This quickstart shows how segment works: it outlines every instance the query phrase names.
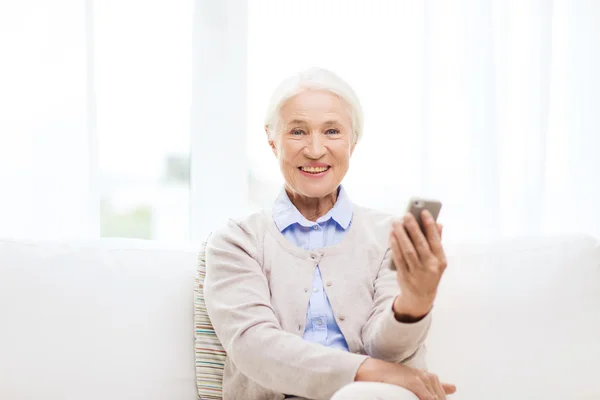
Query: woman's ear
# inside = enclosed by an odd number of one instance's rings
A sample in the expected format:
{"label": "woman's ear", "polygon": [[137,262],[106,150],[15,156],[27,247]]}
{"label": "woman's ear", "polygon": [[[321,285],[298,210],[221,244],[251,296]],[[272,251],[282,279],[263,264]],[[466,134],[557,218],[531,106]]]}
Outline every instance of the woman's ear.
{"label": "woman's ear", "polygon": [[268,143],[272,150],[275,156],[278,157],[277,153],[277,149],[275,141],[271,138],[269,125],[265,125],[264,129],[267,137]]}

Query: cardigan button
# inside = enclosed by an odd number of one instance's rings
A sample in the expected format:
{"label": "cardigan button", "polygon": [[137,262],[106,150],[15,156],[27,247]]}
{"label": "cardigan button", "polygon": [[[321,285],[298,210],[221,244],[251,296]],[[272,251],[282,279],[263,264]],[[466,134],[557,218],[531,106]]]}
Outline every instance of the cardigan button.
{"label": "cardigan button", "polygon": [[330,281],[329,280],[326,284],[326,286],[329,286],[327,287],[332,286],[332,282]]}
{"label": "cardigan button", "polygon": [[338,318],[342,321],[344,321],[346,319],[345,315],[342,315]]}

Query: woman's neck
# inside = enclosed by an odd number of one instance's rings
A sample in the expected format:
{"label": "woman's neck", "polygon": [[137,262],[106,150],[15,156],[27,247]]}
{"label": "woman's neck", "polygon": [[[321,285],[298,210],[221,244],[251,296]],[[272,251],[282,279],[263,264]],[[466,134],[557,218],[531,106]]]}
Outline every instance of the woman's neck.
{"label": "woman's neck", "polygon": [[300,195],[286,187],[285,190],[291,202],[306,219],[313,222],[330,211],[337,201],[338,191],[337,189],[325,196],[320,198],[312,198]]}

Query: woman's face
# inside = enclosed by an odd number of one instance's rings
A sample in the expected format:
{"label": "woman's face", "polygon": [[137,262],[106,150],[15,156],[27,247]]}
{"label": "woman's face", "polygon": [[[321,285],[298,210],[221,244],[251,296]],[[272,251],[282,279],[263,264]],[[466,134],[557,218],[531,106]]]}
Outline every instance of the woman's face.
{"label": "woman's face", "polygon": [[354,149],[352,123],[347,105],[337,96],[327,91],[313,90],[306,90],[288,100],[281,109],[280,121],[275,139],[269,142],[279,162],[287,187],[302,196],[313,198],[322,198],[332,193],[339,186],[349,167],[349,160]]}

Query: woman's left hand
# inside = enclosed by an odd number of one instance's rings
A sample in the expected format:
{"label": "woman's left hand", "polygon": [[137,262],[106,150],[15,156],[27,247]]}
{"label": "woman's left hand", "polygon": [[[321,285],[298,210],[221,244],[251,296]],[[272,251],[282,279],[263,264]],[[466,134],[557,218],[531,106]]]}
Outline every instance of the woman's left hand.
{"label": "woman's left hand", "polygon": [[390,235],[390,247],[397,274],[397,281],[402,293],[394,300],[394,311],[398,319],[407,321],[422,319],[431,309],[436,296],[439,283],[447,264],[446,257],[441,243],[442,225],[436,224],[430,212],[425,209],[420,216],[424,226],[425,235],[421,230],[414,216],[406,213],[402,221],[394,222]]}

